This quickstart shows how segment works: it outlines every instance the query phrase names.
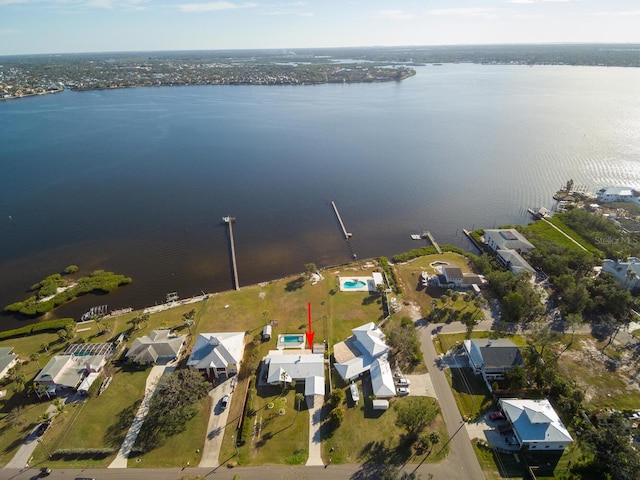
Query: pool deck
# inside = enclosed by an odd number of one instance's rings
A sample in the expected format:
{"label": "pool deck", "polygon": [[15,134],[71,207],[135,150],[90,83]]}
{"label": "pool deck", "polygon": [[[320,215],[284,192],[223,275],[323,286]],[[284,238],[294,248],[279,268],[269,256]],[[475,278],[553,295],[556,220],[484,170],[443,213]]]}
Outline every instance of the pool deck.
{"label": "pool deck", "polygon": [[[280,350],[283,349],[303,349],[306,343],[305,334],[279,334],[277,340],[276,348]],[[298,341],[285,341],[284,338],[286,337],[298,337],[301,339]]]}
{"label": "pool deck", "polygon": [[[376,290],[373,277],[351,276],[339,276],[340,291],[349,292],[375,292]],[[344,286],[345,282],[349,282],[351,281],[359,281],[364,283],[364,285],[360,287],[354,288],[349,288]]]}

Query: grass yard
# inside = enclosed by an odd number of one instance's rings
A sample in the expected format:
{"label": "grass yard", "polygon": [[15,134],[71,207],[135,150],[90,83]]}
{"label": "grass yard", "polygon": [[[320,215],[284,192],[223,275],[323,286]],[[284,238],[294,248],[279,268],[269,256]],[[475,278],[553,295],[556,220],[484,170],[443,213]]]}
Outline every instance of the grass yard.
{"label": "grass yard", "polygon": [[[110,385],[100,396],[86,399],[66,406],[64,411],[55,418],[50,429],[45,435],[45,448],[50,452],[62,449],[111,448],[117,452],[132,421],[144,394],[146,379],[150,370],[126,365],[121,369],[116,370]],[[102,460],[70,460],[48,461],[52,467],[60,468],[65,466],[75,468],[106,467],[115,458],[115,453]],[[33,456],[36,461],[45,461],[47,454],[43,448],[38,448]]]}
{"label": "grass yard", "polygon": [[207,434],[207,429],[211,407],[211,397],[207,396],[199,402],[197,414],[187,422],[186,429],[180,433],[167,438],[162,446],[144,454],[130,457],[127,468],[137,467],[142,468],[159,468],[184,467],[188,463],[192,466],[198,466],[202,455],[202,447]]}
{"label": "grass yard", "polygon": [[[247,440],[240,453],[240,461],[243,465],[244,458],[252,465],[279,464],[300,465],[306,462],[308,455],[309,425],[309,415],[304,401],[301,405],[301,411],[297,410],[295,402],[296,389],[287,389],[283,397],[281,387],[273,386],[259,389],[254,404],[257,412],[255,417],[246,419],[257,424],[255,429],[256,435],[252,438]],[[227,458],[223,456],[221,451],[221,458]],[[302,392],[301,387],[297,390]]]}
{"label": "grass yard", "polygon": [[[404,430],[395,425],[396,412],[393,406],[396,402],[402,402],[405,398],[397,398],[390,400],[391,406],[387,411],[373,410],[371,398],[365,393],[372,391],[367,377],[361,382],[357,382],[361,394],[361,399],[358,405],[354,405],[348,392],[348,386],[339,385],[346,393],[344,405],[345,419],[337,429],[326,422],[323,426],[323,457],[335,464],[352,463],[389,463],[396,464],[421,462],[425,456],[415,456],[410,446],[403,442],[403,436]],[[426,431],[438,431],[440,435],[440,441],[427,458],[426,463],[434,463],[443,460],[449,452],[449,448],[445,446],[448,440],[448,433],[440,413]]]}

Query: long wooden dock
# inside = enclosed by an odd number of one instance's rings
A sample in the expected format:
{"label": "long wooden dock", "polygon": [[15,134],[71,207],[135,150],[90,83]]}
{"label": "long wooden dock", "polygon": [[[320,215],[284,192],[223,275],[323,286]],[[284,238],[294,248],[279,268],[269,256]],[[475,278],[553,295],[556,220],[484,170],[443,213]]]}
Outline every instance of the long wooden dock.
{"label": "long wooden dock", "polygon": [[232,264],[234,279],[234,288],[238,291],[240,288],[238,277],[237,265],[235,251],[234,239],[233,235],[232,224],[236,221],[235,217],[227,216],[222,218],[224,222],[228,224],[229,230],[230,241],[231,253]]}
{"label": "long wooden dock", "polygon": [[435,240],[431,233],[428,231],[424,231],[422,235],[423,238],[427,238],[430,242],[435,248],[438,254],[442,254],[442,251],[439,245]]}
{"label": "long wooden dock", "polygon": [[333,208],[340,225],[344,235],[347,240],[351,238],[352,234],[347,231],[339,212],[337,207],[335,203],[335,201],[331,201],[331,204]]}

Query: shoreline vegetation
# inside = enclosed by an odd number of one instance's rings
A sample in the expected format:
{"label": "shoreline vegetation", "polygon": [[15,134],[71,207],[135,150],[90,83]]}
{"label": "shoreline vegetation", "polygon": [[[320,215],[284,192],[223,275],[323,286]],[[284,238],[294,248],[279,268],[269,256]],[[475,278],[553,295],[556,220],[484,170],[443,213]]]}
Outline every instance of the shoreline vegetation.
{"label": "shoreline vegetation", "polygon": [[218,85],[300,85],[362,83],[401,81],[416,74],[414,66],[441,65],[448,63],[471,63],[491,65],[547,65],[640,67],[640,59],[637,55],[637,45],[629,44],[573,44],[569,45],[504,45],[342,48],[320,49],[209,51],[141,52],[120,52],[79,54],[0,56],[0,101],[59,92],[67,89],[79,91],[156,86]]}
{"label": "shoreline vegetation", "polygon": [[72,265],[66,268],[63,274],[58,273],[50,275],[39,282],[31,286],[29,290],[36,293],[25,300],[12,303],[4,307],[4,311],[16,312],[33,317],[46,313],[75,299],[76,297],[96,291],[107,293],[112,292],[120,286],[132,283],[132,278],[102,270],[97,270],[84,277],[76,279],[70,277],[78,271],[78,266]]}

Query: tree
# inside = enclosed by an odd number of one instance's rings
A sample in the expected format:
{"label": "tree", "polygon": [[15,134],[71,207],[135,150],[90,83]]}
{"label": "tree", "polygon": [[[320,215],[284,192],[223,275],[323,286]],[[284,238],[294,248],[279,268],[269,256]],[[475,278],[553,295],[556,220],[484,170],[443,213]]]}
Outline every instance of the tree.
{"label": "tree", "polygon": [[509,371],[505,373],[504,377],[506,382],[511,389],[518,390],[523,388],[527,386],[527,381],[526,372],[522,366],[516,365]]}
{"label": "tree", "polygon": [[21,405],[18,405],[8,412],[7,418],[10,424],[15,427],[19,427],[25,424],[26,422],[24,418],[24,412],[25,408]]}
{"label": "tree", "polygon": [[569,179],[571,180],[568,180],[565,187],[565,191],[568,193],[570,193],[573,189],[574,183],[573,179]]}
{"label": "tree", "polygon": [[40,349],[44,352],[48,352],[49,344],[47,343],[43,343],[40,345]]}
{"label": "tree", "polygon": [[60,329],[57,331],[57,335],[61,343],[67,340],[69,336],[68,331],[64,329]]}
{"label": "tree", "polygon": [[79,269],[78,266],[74,265],[69,265],[64,269],[64,273],[67,274],[72,274],[78,272]]}
{"label": "tree", "polygon": [[394,404],[397,413],[396,424],[399,427],[405,429],[410,440],[415,440],[424,429],[433,422],[439,412],[439,408],[436,402],[425,397],[408,397]]}
{"label": "tree", "polygon": [[341,425],[344,420],[345,416],[345,412],[343,407],[336,407],[330,412],[329,417],[330,422],[337,426]]}
{"label": "tree", "polygon": [[309,262],[311,263],[306,263],[304,266],[305,270],[305,274],[306,274],[308,278],[310,278],[312,274],[316,272],[317,271],[317,267],[315,263]]}
{"label": "tree", "polygon": [[334,408],[340,406],[344,401],[346,397],[344,390],[338,388],[334,388],[330,393],[329,400],[329,402]]}
{"label": "tree", "polygon": [[301,407],[302,402],[305,400],[304,394],[303,394],[299,392],[295,394],[295,399],[297,407],[297,411],[299,412]]}
{"label": "tree", "polygon": [[40,355],[36,352],[35,352],[30,355],[30,360],[35,362],[37,363],[39,368],[41,368],[39,361],[39,359]]}

